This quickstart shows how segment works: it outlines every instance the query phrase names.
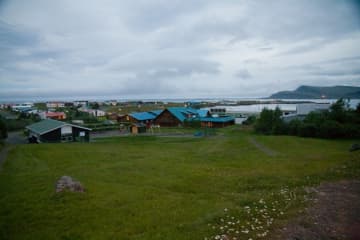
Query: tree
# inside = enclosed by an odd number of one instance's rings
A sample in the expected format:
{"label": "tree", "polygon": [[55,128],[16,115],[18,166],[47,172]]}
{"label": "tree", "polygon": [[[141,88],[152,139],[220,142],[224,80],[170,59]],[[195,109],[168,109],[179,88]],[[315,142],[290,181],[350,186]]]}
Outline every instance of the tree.
{"label": "tree", "polygon": [[98,102],[93,102],[95,103],[91,103],[91,108],[96,110],[100,108],[98,107],[100,107]]}
{"label": "tree", "polygon": [[330,119],[331,119],[338,122],[343,123],[346,121],[346,113],[348,108],[348,104],[341,98],[340,99],[330,106]]}
{"label": "tree", "polygon": [[256,122],[255,127],[255,131],[259,133],[267,134],[271,134],[272,132],[273,111],[266,108],[264,108],[261,112],[259,117]]}
{"label": "tree", "polygon": [[282,119],[281,118],[282,114],[281,110],[278,107],[274,110],[270,110],[266,108],[263,109],[258,120],[256,122],[255,127],[255,131],[260,133],[267,134],[281,134],[286,132],[285,129],[285,125]]}

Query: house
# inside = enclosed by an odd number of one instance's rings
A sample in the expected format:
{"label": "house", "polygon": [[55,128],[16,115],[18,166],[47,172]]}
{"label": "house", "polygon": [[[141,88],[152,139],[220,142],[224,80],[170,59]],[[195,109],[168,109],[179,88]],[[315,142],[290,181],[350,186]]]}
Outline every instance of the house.
{"label": "house", "polygon": [[56,108],[63,108],[65,107],[65,103],[63,102],[47,102],[46,105],[47,108],[53,108],[51,109]]}
{"label": "house", "polygon": [[79,111],[88,113],[93,116],[96,117],[101,118],[105,118],[106,114],[106,112],[98,109],[87,109],[86,107],[82,107],[78,109]]}
{"label": "house", "polygon": [[35,123],[26,127],[29,133],[29,142],[47,143],[60,142],[89,142],[90,137],[89,133],[91,129],[76,125],[72,124],[51,119],[48,119]]}
{"label": "house", "polygon": [[107,100],[109,101],[105,101],[104,104],[111,106],[116,106],[118,102],[116,101],[118,100]]}
{"label": "house", "polygon": [[201,127],[218,128],[226,127],[235,124],[235,118],[230,116],[226,116],[222,117],[206,117],[200,118],[201,126]]}
{"label": "house", "polygon": [[49,119],[47,118],[58,120],[65,120],[66,118],[66,114],[63,112],[44,112],[40,114],[39,114],[42,119]]}
{"label": "house", "polygon": [[74,106],[88,107],[87,106],[89,105],[89,101],[83,100],[79,101],[75,101],[73,102]]}
{"label": "house", "polygon": [[115,113],[107,113],[107,117],[109,120],[118,121],[119,117],[122,117],[118,115],[120,114]]}
{"label": "house", "polygon": [[328,103],[307,103],[305,104],[297,104],[296,107],[296,114],[299,115],[306,115],[310,113],[311,112],[319,112],[328,110],[330,108],[330,104]]}
{"label": "house", "polygon": [[[190,108],[184,107],[169,107],[171,108],[167,108],[160,113],[154,120],[155,125],[159,125],[162,127],[172,127],[183,126],[186,119],[188,120],[190,119],[199,117],[199,113],[197,109]],[[201,112],[202,116],[206,112]]]}
{"label": "house", "polygon": [[130,127],[130,131],[132,134],[145,133],[146,131],[146,125],[142,123],[132,123]]}
{"label": "house", "polygon": [[282,117],[282,118],[285,122],[289,122],[293,120],[304,120],[306,116],[307,115],[312,112],[320,112],[329,110],[330,106],[331,106],[330,103],[305,103],[301,104],[297,104],[296,107],[296,112],[288,114],[284,114]]}
{"label": "house", "polygon": [[153,120],[163,111],[161,110],[157,111],[156,109],[156,111],[144,112],[136,112],[124,115],[119,117],[118,121],[121,122],[142,123],[146,123],[153,122]]}
{"label": "house", "polygon": [[164,110],[155,118],[154,123],[163,127],[169,127],[184,126],[185,120],[186,122],[199,121],[201,126],[202,127],[217,128],[224,127],[235,124],[235,119],[229,116],[213,117],[210,113],[210,111],[205,109],[199,109],[180,107],[172,107]]}
{"label": "house", "polygon": [[16,104],[11,106],[11,108],[14,112],[15,111],[19,112],[25,109],[29,109],[33,107],[33,104],[31,103],[23,103],[19,104]]}
{"label": "house", "polygon": [[219,108],[210,108],[210,113],[213,115],[217,115],[222,116],[226,115],[226,108],[221,108],[217,107]]}

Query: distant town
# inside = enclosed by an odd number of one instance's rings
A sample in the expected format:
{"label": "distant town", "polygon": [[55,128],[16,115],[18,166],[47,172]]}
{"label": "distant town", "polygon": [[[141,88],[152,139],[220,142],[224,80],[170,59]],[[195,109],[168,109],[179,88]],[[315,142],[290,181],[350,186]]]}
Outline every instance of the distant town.
{"label": "distant town", "polygon": [[[0,104],[0,113],[3,119],[5,119],[8,131],[18,131],[27,129],[29,138],[33,137],[33,141],[39,141],[42,133],[28,126],[47,119],[53,120],[53,122],[40,125],[35,125],[35,129],[51,126],[48,128],[59,128],[63,129],[62,123],[71,124],[79,129],[75,136],[66,137],[66,133],[60,134],[58,138],[50,137],[47,142],[56,141],[75,141],[79,140],[80,135],[86,136],[86,141],[90,140],[88,129],[94,133],[110,131],[116,130],[120,133],[137,134],[153,132],[154,128],[179,127],[220,128],[236,124],[242,124],[250,118],[258,115],[263,108],[272,109],[279,107],[282,113],[284,121],[290,121],[297,118],[301,119],[312,111],[320,111],[327,110],[330,106],[330,102],[316,102],[300,100],[296,101],[284,100],[259,99],[257,100],[238,100],[202,101],[169,102],[163,101],[120,101],[116,100],[96,101],[83,100],[71,101],[53,101],[30,103],[32,102],[16,103],[4,103]],[[45,138],[41,140],[46,142]],[[54,121],[58,121],[57,125]]]}

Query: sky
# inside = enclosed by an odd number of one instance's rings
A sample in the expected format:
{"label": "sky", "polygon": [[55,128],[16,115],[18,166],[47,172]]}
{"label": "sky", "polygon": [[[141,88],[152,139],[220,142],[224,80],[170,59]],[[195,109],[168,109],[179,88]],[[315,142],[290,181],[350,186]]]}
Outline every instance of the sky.
{"label": "sky", "polygon": [[341,85],[360,86],[360,1],[314,0],[171,0],[61,0],[57,1],[39,0],[0,0],[0,100],[33,99],[95,98],[113,99],[206,98],[226,97],[241,98],[266,97],[279,90],[293,90],[302,85],[326,86]]}

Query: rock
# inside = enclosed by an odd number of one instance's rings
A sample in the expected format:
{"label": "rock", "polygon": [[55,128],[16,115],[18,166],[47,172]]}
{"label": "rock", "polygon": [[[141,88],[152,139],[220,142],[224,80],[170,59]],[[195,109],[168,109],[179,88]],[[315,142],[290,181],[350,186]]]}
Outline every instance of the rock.
{"label": "rock", "polygon": [[85,190],[81,183],[72,179],[70,176],[63,176],[57,181],[56,186],[56,192],[61,192],[65,190],[67,190],[73,192],[84,192]]}

